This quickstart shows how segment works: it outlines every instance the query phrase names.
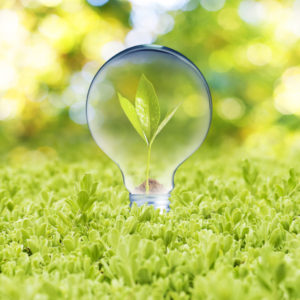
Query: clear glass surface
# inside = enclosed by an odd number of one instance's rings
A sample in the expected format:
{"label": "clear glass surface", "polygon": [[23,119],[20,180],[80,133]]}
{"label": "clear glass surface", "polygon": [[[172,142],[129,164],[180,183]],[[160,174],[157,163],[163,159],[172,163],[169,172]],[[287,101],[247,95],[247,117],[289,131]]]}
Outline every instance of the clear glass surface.
{"label": "clear glass surface", "polygon": [[[177,167],[199,147],[206,137],[211,122],[212,110],[211,98],[208,86],[202,74],[194,64],[181,54],[171,49],[165,47],[152,45],[143,45],[126,49],[113,57],[102,66],[93,79],[88,93],[86,111],[89,128],[94,139],[98,145],[121,169],[126,187],[131,194],[145,194],[145,200],[149,195],[168,195],[173,188],[173,178]],[[118,98],[118,93],[127,98],[134,105],[138,86],[143,74],[152,83],[158,98],[161,116],[160,121],[178,105],[178,108],[173,116],[163,129],[157,136],[152,145],[148,179],[149,189],[145,189],[148,155],[147,146],[141,137],[136,131],[123,111]]]}

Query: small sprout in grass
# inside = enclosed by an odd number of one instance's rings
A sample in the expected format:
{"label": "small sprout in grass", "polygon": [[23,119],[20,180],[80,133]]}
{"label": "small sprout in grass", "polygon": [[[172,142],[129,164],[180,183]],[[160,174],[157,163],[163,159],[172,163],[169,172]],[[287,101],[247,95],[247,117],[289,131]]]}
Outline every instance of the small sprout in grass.
{"label": "small sprout in grass", "polygon": [[270,241],[269,239],[271,245],[275,248],[281,247],[280,246],[284,240],[285,234],[283,229],[281,228],[277,228],[271,233],[270,237]]}
{"label": "small sprout in grass", "polygon": [[[74,214],[80,213],[79,220],[87,221],[87,214],[91,209],[96,199],[96,194],[98,183],[92,180],[92,175],[87,173],[82,178],[80,182],[77,186],[77,191],[75,197],[70,197],[66,199],[66,202],[69,206]],[[59,216],[66,225],[70,223],[66,217],[60,212],[57,212]]]}
{"label": "small sprout in grass", "polygon": [[151,148],[154,141],[157,136],[172,118],[181,104],[179,104],[170,111],[160,123],[160,108],[159,101],[152,83],[147,79],[145,75],[142,75],[137,90],[135,100],[135,105],[133,105],[131,101],[126,98],[119,93],[118,94],[120,104],[126,116],[136,131],[147,145],[146,179],[144,184],[146,193],[150,193],[151,189],[149,175],[150,170]]}
{"label": "small sprout in grass", "polygon": [[217,258],[218,257],[219,247],[218,243],[216,241],[212,241],[208,248],[207,253],[207,265],[210,270],[214,265]]}
{"label": "small sprout in grass", "polygon": [[258,171],[256,167],[247,159],[243,161],[242,165],[242,169],[243,177],[245,181],[248,185],[252,185],[257,181],[258,175]]}
{"label": "small sprout in grass", "polygon": [[234,210],[232,214],[232,219],[235,225],[236,224],[241,220],[242,215],[239,209],[238,208]]}

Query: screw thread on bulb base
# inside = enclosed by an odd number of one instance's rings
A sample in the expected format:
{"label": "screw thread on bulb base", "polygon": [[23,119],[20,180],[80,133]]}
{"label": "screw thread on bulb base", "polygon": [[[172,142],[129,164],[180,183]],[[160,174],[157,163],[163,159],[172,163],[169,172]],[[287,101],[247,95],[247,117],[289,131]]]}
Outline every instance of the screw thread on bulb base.
{"label": "screw thread on bulb base", "polygon": [[168,213],[170,209],[169,204],[170,206],[170,202],[169,200],[170,194],[131,194],[130,192],[129,196],[130,202],[130,207],[132,207],[133,203],[136,203],[139,207],[145,204],[148,205],[153,205],[155,209],[159,209],[162,212],[164,209]]}

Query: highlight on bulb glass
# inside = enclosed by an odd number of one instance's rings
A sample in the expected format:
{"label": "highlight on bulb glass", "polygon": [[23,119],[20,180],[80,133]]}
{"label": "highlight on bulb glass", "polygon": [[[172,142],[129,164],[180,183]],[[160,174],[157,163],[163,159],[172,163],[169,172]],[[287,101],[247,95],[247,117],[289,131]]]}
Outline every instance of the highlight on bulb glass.
{"label": "highlight on bulb glass", "polygon": [[169,198],[174,185],[174,175],[179,165],[185,160],[202,144],[209,130],[212,114],[212,102],[208,86],[203,76],[197,67],[183,55],[169,48],[153,45],[142,45],[129,48],[117,54],[105,63],[99,70],[92,81],[87,96],[86,111],[88,124],[91,134],[98,145],[119,167],[122,173],[125,186],[129,192],[130,205],[136,202],[138,206],[145,204],[153,205],[157,209],[169,211]]}

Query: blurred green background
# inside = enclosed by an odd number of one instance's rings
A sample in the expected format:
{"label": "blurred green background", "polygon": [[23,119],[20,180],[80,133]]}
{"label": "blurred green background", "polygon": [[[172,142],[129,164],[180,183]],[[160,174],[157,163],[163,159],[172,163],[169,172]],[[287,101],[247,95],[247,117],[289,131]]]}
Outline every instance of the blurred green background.
{"label": "blurred green background", "polygon": [[72,157],[71,153],[80,158],[85,151],[94,151],[96,147],[88,131],[84,113],[85,100],[88,87],[98,68],[110,57],[127,47],[139,44],[160,44],[175,49],[188,57],[200,68],[207,80],[212,92],[214,110],[212,127],[205,144],[210,148],[229,149],[241,145],[246,149],[261,155],[281,157],[297,153],[300,148],[300,0],[283,1],[269,0],[258,1],[248,0],[239,1],[211,0],[133,0],[127,1],[105,0],[5,0],[0,2],[0,152],[3,160],[10,162],[35,161],[40,158],[54,158],[60,154]]}

